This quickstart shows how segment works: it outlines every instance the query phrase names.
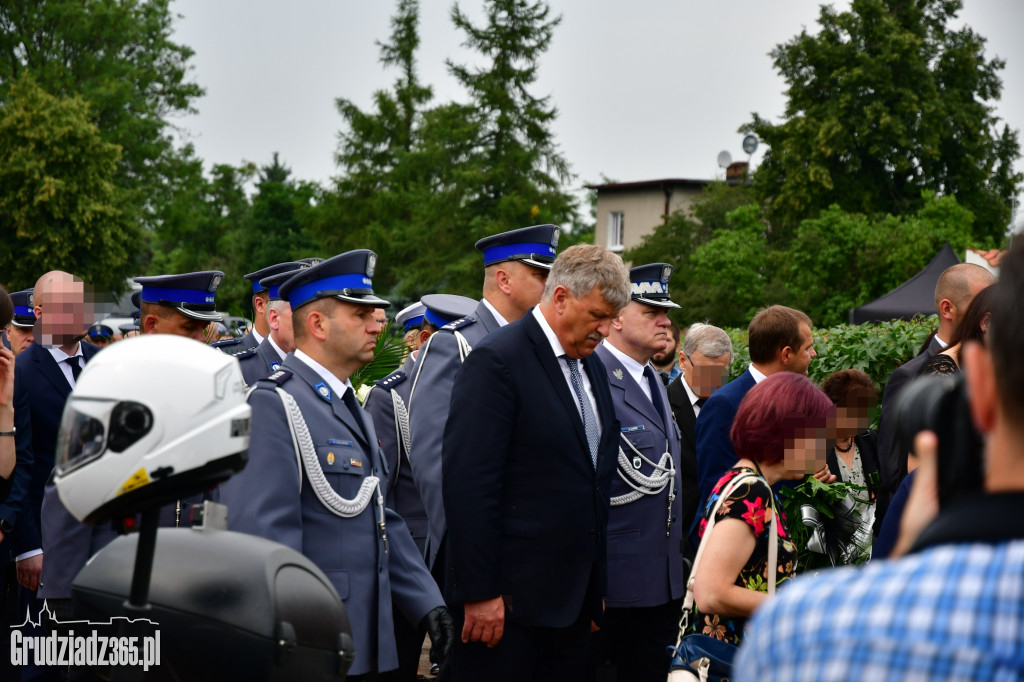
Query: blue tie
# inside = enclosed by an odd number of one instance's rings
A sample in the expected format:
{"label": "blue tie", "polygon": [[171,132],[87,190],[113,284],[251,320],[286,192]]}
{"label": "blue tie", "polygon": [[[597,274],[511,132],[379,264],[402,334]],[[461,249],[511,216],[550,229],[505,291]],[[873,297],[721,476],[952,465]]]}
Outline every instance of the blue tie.
{"label": "blue tie", "polygon": [[661,398],[660,390],[664,384],[657,378],[654,369],[649,365],[644,366],[644,375],[648,382],[651,394],[651,401],[661,420],[664,421],[665,417],[664,404]]}
{"label": "blue tie", "polygon": [[577,360],[563,355],[570,372],[571,384],[580,408],[585,432],[592,462],[595,468],[598,449],[599,437],[596,418],[589,399],[585,393]]}

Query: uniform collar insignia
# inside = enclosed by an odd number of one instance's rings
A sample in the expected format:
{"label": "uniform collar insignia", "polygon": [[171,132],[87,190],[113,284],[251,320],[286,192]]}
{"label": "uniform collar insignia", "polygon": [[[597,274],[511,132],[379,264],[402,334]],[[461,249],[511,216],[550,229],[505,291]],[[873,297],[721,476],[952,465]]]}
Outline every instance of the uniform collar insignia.
{"label": "uniform collar insignia", "polygon": [[617,380],[622,380],[623,378],[623,372],[621,368],[617,368],[613,369],[612,373]]}
{"label": "uniform collar insignia", "polygon": [[314,388],[320,396],[322,398],[327,402],[330,403],[332,398],[331,391],[325,382],[320,382],[316,384],[315,383]]}

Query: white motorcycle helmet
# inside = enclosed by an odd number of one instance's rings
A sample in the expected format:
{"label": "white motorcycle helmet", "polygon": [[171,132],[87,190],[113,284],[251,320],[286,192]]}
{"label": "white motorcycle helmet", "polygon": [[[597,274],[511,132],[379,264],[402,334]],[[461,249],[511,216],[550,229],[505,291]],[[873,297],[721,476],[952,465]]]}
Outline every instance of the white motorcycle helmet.
{"label": "white motorcycle helmet", "polygon": [[110,518],[129,516],[146,507],[160,506],[213,487],[244,467],[247,458],[251,409],[246,402],[243,379],[237,359],[194,340],[170,335],[146,335],[117,342],[96,355],[86,366],[66,404],[57,441],[54,481],[61,501],[76,519],[93,525]]}

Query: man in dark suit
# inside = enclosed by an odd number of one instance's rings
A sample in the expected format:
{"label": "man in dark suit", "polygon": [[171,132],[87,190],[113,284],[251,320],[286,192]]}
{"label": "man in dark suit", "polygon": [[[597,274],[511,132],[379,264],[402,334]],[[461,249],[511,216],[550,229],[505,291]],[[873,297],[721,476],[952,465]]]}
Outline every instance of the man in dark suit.
{"label": "man in dark suit", "polygon": [[[42,605],[36,596],[44,561],[40,518],[45,484],[53,468],[57,433],[66,400],[85,364],[99,350],[81,340],[93,314],[86,304],[84,282],[67,272],[51,271],[42,276],[34,287],[35,340],[16,360],[15,403],[27,406],[27,422],[20,414],[15,416],[30,436],[18,440],[18,467],[22,467],[22,486],[16,480],[11,494],[0,508],[0,532],[3,536],[3,546],[14,557],[20,590],[20,609],[23,616],[27,607],[35,616]],[[31,668],[23,671],[22,679],[55,679],[56,671]]]}
{"label": "man in dark suit", "polygon": [[884,391],[879,425],[878,450],[881,484],[880,494],[888,497],[894,494],[907,473],[907,453],[899,451],[897,443],[897,431],[894,414],[898,396],[907,382],[915,377],[920,369],[928,359],[945,349],[953,335],[960,319],[977,293],[993,283],[995,279],[991,273],[983,267],[972,264],[958,264],[946,269],[940,276],[935,288],[935,300],[939,323],[938,329],[925,350],[893,371],[889,377]]}
{"label": "man in dark suit", "polygon": [[564,251],[553,264],[540,304],[518,321],[489,335],[467,358],[455,382],[443,446],[443,495],[448,526],[446,592],[462,635],[451,656],[453,680],[579,680],[585,677],[591,619],[599,619],[605,586],[604,568],[610,480],[614,473],[620,428],[611,401],[606,370],[593,351],[609,331],[611,321],[629,301],[628,275],[621,258],[595,245],[578,245]]}
{"label": "man in dark suit", "polygon": [[373,316],[374,309],[390,305],[373,294],[372,280],[377,254],[357,249],[298,272],[281,286],[280,293],[292,306],[296,347],[273,375],[259,381],[249,397],[253,427],[247,468],[222,485],[221,499],[228,507],[229,529],[265,537],[305,554],[323,570],[345,604],[356,648],[348,680],[377,680],[376,674],[397,668],[392,602],[411,620],[426,627],[436,648],[444,649],[452,633],[443,600],[401,518],[383,505],[383,483],[387,475],[373,423],[357,404],[349,377],[372,357],[380,326]]}
{"label": "man in dark suit", "polygon": [[634,267],[630,271],[631,301],[612,322],[609,336],[595,351],[605,367],[617,420],[621,423],[616,476],[612,478],[607,547],[607,587],[605,625],[596,636],[600,644],[596,647],[617,671],[617,679],[638,682],[663,682],[665,675],[665,646],[675,639],[684,591],[683,548],[687,527],[679,523],[681,510],[679,430],[668,408],[668,397],[662,380],[651,359],[668,345],[674,358],[676,343],[666,311],[680,307],[669,299],[668,283],[673,267],[663,262]]}
{"label": "man in dark suit", "polygon": [[[754,385],[776,372],[789,371],[807,375],[810,362],[815,355],[810,318],[804,313],[784,306],[773,305],[759,311],[748,326],[750,365],[743,374],[714,393],[703,407],[696,424],[698,473],[701,501],[700,513],[710,492],[721,476],[737,462],[738,456],[732,447],[730,432],[740,402]],[[833,482],[835,478],[824,465],[815,475],[820,481]],[[698,513],[690,530],[691,545],[697,547],[696,529],[702,514]]]}
{"label": "man in dark suit", "polygon": [[[683,373],[668,386],[667,392],[670,406],[681,433],[681,463],[677,475],[680,481],[681,497],[680,526],[688,531],[697,513],[700,501],[696,447],[696,420],[710,396],[724,384],[728,377],[733,355],[732,343],[727,333],[722,329],[702,323],[695,323],[689,327],[679,357],[679,363]],[[691,554],[689,544],[684,553],[689,559]]]}
{"label": "man in dark suit", "polygon": [[[417,455],[412,461],[412,473],[428,515],[428,537],[425,551],[428,567],[434,568],[446,527],[445,514],[442,498],[442,438],[456,374],[465,358],[487,335],[520,318],[540,300],[548,272],[555,257],[560,228],[554,225],[538,225],[505,232],[479,240],[474,247],[483,253],[484,267],[483,297],[473,314],[444,327],[431,337],[420,353],[416,374],[413,378],[409,404],[411,427]],[[442,583],[443,568],[434,573]]]}

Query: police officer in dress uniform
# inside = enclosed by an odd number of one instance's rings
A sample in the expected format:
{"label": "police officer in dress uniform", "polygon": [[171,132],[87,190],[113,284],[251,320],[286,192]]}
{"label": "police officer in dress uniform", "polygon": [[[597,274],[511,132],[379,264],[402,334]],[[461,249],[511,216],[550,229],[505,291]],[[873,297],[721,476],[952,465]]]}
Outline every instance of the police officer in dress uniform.
{"label": "police officer in dress uniform", "polygon": [[435,567],[446,525],[442,496],[441,452],[444,427],[447,420],[455,376],[469,352],[493,331],[519,319],[540,300],[548,273],[555,258],[560,228],[550,224],[523,228],[487,237],[477,242],[474,247],[483,253],[485,270],[483,297],[472,314],[445,326],[430,338],[421,351],[410,397],[410,420],[417,454],[411,461],[412,474],[428,514],[428,535],[425,557],[435,576],[441,575]]}
{"label": "police officer in dress uniform", "polygon": [[[227,339],[213,343],[212,346],[230,355],[235,355],[259,346],[267,336],[270,330],[267,318],[267,305],[269,298],[267,287],[261,284],[262,279],[278,273],[291,271],[299,267],[304,261],[290,261],[267,266],[244,276],[251,284],[253,290],[251,301],[253,312],[253,327],[241,337],[236,339]],[[320,259],[306,259],[318,261]]]}
{"label": "police officer in dress uniform", "polygon": [[599,635],[609,646],[594,648],[605,653],[618,673],[617,679],[641,682],[665,679],[667,662],[665,647],[675,639],[684,591],[683,544],[685,529],[679,521],[681,510],[679,471],[680,463],[680,433],[671,411],[665,386],[649,360],[664,348],[670,334],[667,310],[680,307],[669,299],[668,283],[673,267],[663,263],[654,263],[630,269],[631,301],[612,322],[610,334],[596,350],[606,369],[616,415],[621,424],[617,476],[612,479],[611,502],[608,530],[606,623]]}
{"label": "police officer in dress uniform", "polygon": [[404,340],[410,351],[417,351],[423,345],[419,338],[424,316],[425,306],[418,301],[409,305],[397,314],[395,319],[397,324],[403,327]]}
{"label": "police officer in dress uniform", "polygon": [[297,351],[287,356],[278,371],[258,382],[250,395],[253,428],[247,468],[222,486],[222,501],[228,505],[228,528],[277,541],[305,554],[323,570],[345,603],[357,648],[349,679],[372,679],[374,674],[398,668],[392,616],[392,603],[412,622],[425,626],[433,641],[435,659],[445,656],[452,640],[451,619],[401,516],[383,506],[387,470],[373,424],[358,405],[349,377],[371,359],[380,327],[373,317],[373,309],[390,305],[374,295],[371,282],[377,255],[367,249],[344,253],[294,275],[281,286],[280,295],[291,303]]}
{"label": "police officer in dress uniform", "polygon": [[266,315],[269,328],[269,333],[257,347],[247,349],[234,355],[239,361],[245,383],[250,387],[259,380],[277,371],[287,354],[295,350],[294,338],[291,319],[291,305],[280,296],[280,286],[298,270],[310,267],[304,263],[296,262],[293,269],[283,271],[260,280],[260,286],[265,287],[267,292]]}
{"label": "police officer in dress uniform", "polygon": [[[91,526],[80,523],[65,508],[59,497],[52,475],[46,485],[41,511],[42,541],[45,558],[39,588],[39,598],[47,600],[51,611],[61,620],[70,620],[71,582],[89,559],[117,536],[109,524]],[[139,293],[141,333],[164,333],[187,337],[205,343],[204,330],[209,322],[221,320],[221,315],[216,312],[215,293],[224,276],[219,270],[202,272],[134,278],[143,287]],[[174,527],[189,523],[188,514],[191,505],[200,503],[205,499],[217,500],[217,490],[201,496],[197,495],[161,509],[160,522],[161,527]],[[68,680],[100,680],[86,668],[71,668]],[[153,362],[160,362],[160,358],[153,358]]]}
{"label": "police officer in dress uniform", "polygon": [[[408,399],[418,351],[414,350],[406,359],[402,366],[377,383],[369,393],[364,403],[365,410],[373,420],[389,470],[386,500],[387,506],[402,516],[420,552],[424,550],[427,532],[427,515],[413,480],[410,468],[411,434],[408,417]],[[475,300],[460,295],[432,294],[423,297],[421,301],[408,307],[396,316],[396,321],[408,330],[413,324],[421,328],[417,330],[417,348],[438,329],[473,312],[477,304]],[[419,630],[396,612],[394,616],[396,641],[398,645],[400,663],[399,670],[388,676],[388,680],[415,680],[420,651],[425,631]]]}
{"label": "police officer in dress uniform", "polygon": [[36,319],[33,309],[32,288],[10,294],[14,308],[14,316],[5,331],[9,343],[9,347],[16,356],[30,346],[34,340],[34,327]]}

